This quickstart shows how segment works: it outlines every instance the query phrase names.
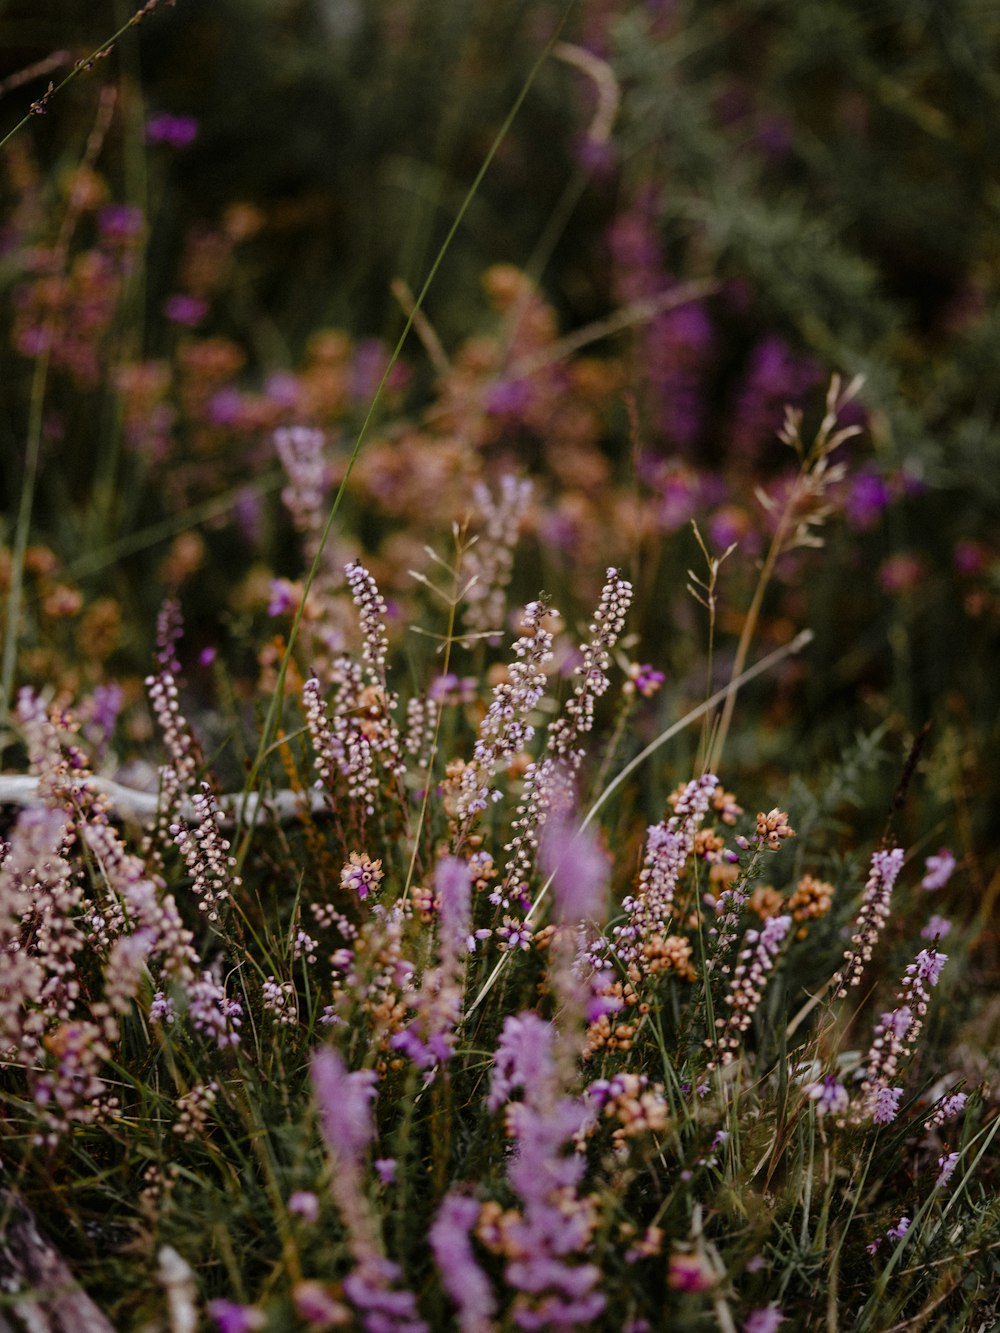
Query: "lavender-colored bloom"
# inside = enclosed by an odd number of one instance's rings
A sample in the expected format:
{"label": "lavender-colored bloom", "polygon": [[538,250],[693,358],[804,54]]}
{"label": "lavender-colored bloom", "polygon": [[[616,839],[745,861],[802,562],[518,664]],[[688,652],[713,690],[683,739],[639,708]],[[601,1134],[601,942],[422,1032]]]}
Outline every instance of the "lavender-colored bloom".
{"label": "lavender-colored bloom", "polygon": [[240,1041],[238,1030],[242,1022],[243,1007],[238,1001],[226,998],[224,987],[214,980],[210,972],[205,971],[199,979],[192,982],[188,988],[189,1016],[196,1031],[214,1038],[219,1048],[238,1045]]}
{"label": "lavender-colored bloom", "polygon": [[508,1284],[520,1293],[513,1307],[514,1324],[523,1329],[569,1329],[594,1320],[604,1308],[605,1298],[596,1288],[601,1274],[595,1265],[569,1263],[570,1258],[588,1248],[595,1220],[591,1203],[575,1194],[587,1166],[581,1154],[565,1152],[570,1141],[578,1134],[591,1113],[581,1100],[560,1095],[560,1081],[555,1061],[554,1028],[532,1012],[507,1018],[495,1058],[494,1078],[487,1105],[495,1111],[517,1087],[524,1088],[524,1100],[508,1106],[506,1126],[518,1145],[508,1169],[509,1183],[524,1205],[520,1219],[510,1225],[508,1238],[515,1257],[508,1262],[505,1274]]}
{"label": "lavender-colored bloom", "polygon": [[335,1299],[324,1285],[316,1281],[303,1281],[296,1284],[291,1293],[296,1313],[305,1322],[322,1330],[351,1323],[353,1319],[348,1308],[341,1302]]}
{"label": "lavender-colored bloom", "polygon": [[98,224],[102,239],[115,243],[130,242],[142,233],[145,224],[142,212],[139,208],[127,205],[110,205],[100,210],[98,217]]}
{"label": "lavender-colored bloom", "polygon": [[395,1183],[397,1172],[397,1161],[393,1158],[379,1158],[372,1162],[382,1184],[387,1186]]}
{"label": "lavender-colored bloom", "polygon": [[921,931],[922,938],[932,941],[943,939],[949,934],[952,928],[952,921],[938,914],[933,914]]}
{"label": "lavender-colored bloom", "polygon": [[816,1102],[817,1114],[821,1116],[827,1114],[842,1115],[848,1110],[850,1100],[847,1090],[833,1075],[828,1075],[821,1081],[808,1086],[805,1090],[808,1097]]}
{"label": "lavender-colored bloom", "polygon": [[886,1233],[886,1238],[892,1240],[901,1240],[907,1235],[911,1225],[911,1219],[903,1214],[895,1226],[888,1229]]}
{"label": "lavender-colored bloom", "polygon": [[940,1156],[937,1163],[939,1170],[938,1175],[935,1181],[934,1189],[941,1189],[948,1185],[962,1155],[956,1151]]}
{"label": "lavender-colored bloom", "polygon": [[716,1275],[703,1259],[697,1254],[675,1251],[670,1258],[668,1268],[668,1284],[673,1290],[696,1293],[707,1291],[716,1285],[717,1279]]}
{"label": "lavender-colored bloom", "polygon": [[151,118],[146,124],[146,141],[151,144],[164,144],[177,149],[187,148],[196,140],[198,132],[198,123],[195,118],[188,116],[179,116],[166,113],[161,113]]}
{"label": "lavender-colored bloom", "polygon": [[463,994],[464,960],[470,928],[470,877],[467,863],[457,858],[448,857],[439,862],[436,874],[436,887],[439,904],[438,965],[427,972],[413,1004],[417,1015],[405,1030],[395,1033],[391,1042],[392,1047],[403,1052],[421,1068],[428,1069],[451,1058],[454,1051],[456,1030],[461,1017]]}
{"label": "lavender-colored bloom", "polygon": [[262,1311],[252,1306],[238,1304],[228,1300],[218,1299],[209,1302],[207,1308],[220,1333],[250,1333],[263,1327],[266,1322],[266,1318]]}
{"label": "lavender-colored bloom", "polygon": [[564,811],[551,816],[543,831],[540,848],[540,862],[544,871],[551,875],[555,900],[554,915],[561,924],[573,925],[586,920],[599,920],[603,915],[604,899],[608,876],[607,862],[593,833],[586,829],[577,829],[573,820]]}
{"label": "lavender-colored bloom", "polygon": [[332,1154],[347,1163],[357,1164],[374,1136],[371,1107],[377,1093],[377,1076],[372,1070],[349,1072],[338,1052],[331,1047],[322,1047],[314,1053],[311,1066],[312,1081],[324,1139]]}
{"label": "lavender-colored bloom", "polygon": [[966,1093],[960,1092],[943,1098],[925,1124],[925,1129],[929,1131],[932,1129],[939,1128],[949,1121],[954,1119],[962,1113],[968,1099]]}
{"label": "lavender-colored bloom", "polygon": [[538,1015],[530,1011],[517,1015],[511,1015],[506,1018],[495,1054],[491,1089],[487,1099],[487,1108],[494,1113],[518,1087],[533,1086],[537,1088],[552,1077],[554,1028]]}
{"label": "lavender-colored bloom", "polygon": [[406,1289],[394,1288],[401,1278],[401,1270],[391,1261],[373,1256],[361,1263],[343,1282],[344,1293],[361,1312],[361,1321],[366,1333],[428,1333],[427,1326],[420,1318],[413,1293]]}
{"label": "lavender-colored bloom", "polygon": [[920,950],[915,960],[907,969],[906,975],[912,984],[921,988],[925,986],[932,987],[937,984],[948,956],[941,953],[935,949]]}
{"label": "lavender-colored bloom", "polygon": [[774,1333],[781,1324],[785,1322],[785,1318],[776,1303],[772,1302],[768,1306],[751,1311],[744,1325],[743,1333]]}
{"label": "lavender-colored bloom", "polygon": [[872,1120],[875,1125],[882,1126],[890,1123],[897,1117],[900,1102],[903,1092],[902,1088],[879,1087],[872,1093],[870,1101],[870,1111]]}
{"label": "lavender-colored bloom", "polygon": [[956,859],[948,848],[941,848],[938,853],[927,858],[925,864],[925,874],[921,882],[921,887],[927,891],[934,891],[944,887],[953,873],[957,864]]}
{"label": "lavender-colored bloom", "polygon": [[313,1192],[300,1190],[292,1193],[289,1197],[287,1203],[288,1212],[301,1218],[308,1223],[314,1223],[319,1220],[320,1210],[319,1200]]}
{"label": "lavender-colored bloom", "polygon": [[486,1333],[492,1326],[492,1319],[496,1312],[496,1303],[489,1281],[476,1261],[469,1235],[478,1220],[479,1206],[475,1199],[452,1191],[445,1196],[436,1218],[430,1229],[429,1238],[435,1262],[444,1288],[458,1309],[458,1323],[461,1333]]}
{"label": "lavender-colored bloom", "polygon": [[819,372],[814,362],[797,358],[782,338],[772,335],[764,338],[755,348],[744,380],[738,393],[730,435],[735,452],[753,458],[761,445],[772,439],[781,421],[785,405],[798,403],[819,380]]}
{"label": "lavender-colored bloom", "polygon": [[167,298],[163,307],[165,316],[170,322],[191,328],[197,326],[205,317],[208,312],[208,305],[203,299],[184,293],[176,293]]}
{"label": "lavender-colored bloom", "polygon": [[845,504],[845,512],[849,523],[858,530],[868,530],[876,524],[892,499],[892,494],[881,475],[871,468],[862,468],[851,477]]}
{"label": "lavender-colored bloom", "polygon": [[904,860],[903,848],[876,851],[872,857],[870,871],[854,932],[851,937],[851,946],[844,954],[844,964],[833,979],[833,997],[843,994],[848,988],[859,984],[866,964],[871,958],[875,943],[888,917],[891,894]]}

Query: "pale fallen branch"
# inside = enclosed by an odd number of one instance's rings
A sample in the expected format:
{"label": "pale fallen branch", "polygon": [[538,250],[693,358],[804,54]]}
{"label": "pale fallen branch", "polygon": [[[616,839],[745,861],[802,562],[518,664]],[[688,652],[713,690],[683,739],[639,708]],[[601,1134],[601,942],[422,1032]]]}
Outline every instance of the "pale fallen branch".
{"label": "pale fallen branch", "polygon": [[[284,790],[262,797],[257,793],[227,793],[217,798],[224,825],[235,825],[238,812],[243,812],[244,818],[255,819],[260,805],[280,821],[290,821],[306,812],[317,813],[329,808],[326,795],[318,790],[307,792]],[[159,794],[129,787],[104,777],[93,776],[84,779],[82,785],[102,795],[116,815],[126,822],[149,824],[155,821],[159,805]],[[0,804],[30,808],[43,806],[46,802],[39,794],[37,778],[30,775],[0,774]],[[180,813],[185,820],[196,821],[199,817],[190,803],[184,803]]]}

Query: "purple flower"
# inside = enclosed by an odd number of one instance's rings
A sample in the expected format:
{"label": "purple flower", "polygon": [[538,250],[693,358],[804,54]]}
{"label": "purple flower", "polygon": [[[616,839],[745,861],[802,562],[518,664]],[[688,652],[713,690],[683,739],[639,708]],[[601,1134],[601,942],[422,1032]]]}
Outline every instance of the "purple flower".
{"label": "purple flower", "polygon": [[305,1222],[312,1223],[318,1221],[320,1210],[319,1200],[315,1194],[310,1191],[295,1191],[289,1197],[287,1204],[288,1213],[302,1217]]}
{"label": "purple flower", "polygon": [[496,1304],[489,1281],[476,1261],[469,1236],[478,1219],[479,1205],[473,1198],[452,1192],[446,1195],[429,1234],[430,1244],[443,1286],[458,1309],[458,1322],[461,1333],[483,1333],[492,1326],[491,1321],[496,1311]]}
{"label": "purple flower", "polygon": [[945,938],[950,932],[952,928],[952,921],[938,914],[933,914],[921,931],[921,937],[928,940],[935,941]]}
{"label": "purple flower", "polygon": [[785,1322],[785,1317],[781,1312],[776,1303],[772,1302],[768,1306],[751,1311],[744,1325],[743,1333],[774,1333],[781,1324]]}
{"label": "purple flower", "polygon": [[960,1160],[960,1153],[956,1151],[940,1156],[937,1163],[939,1172],[934,1185],[935,1189],[944,1188],[949,1182]]}
{"label": "purple flower", "polygon": [[136,207],[124,205],[109,205],[101,210],[98,216],[98,223],[102,238],[109,241],[118,242],[130,241],[142,233],[144,222],[142,211]]}
{"label": "purple flower", "polygon": [[957,863],[955,857],[948,848],[941,848],[938,853],[927,858],[925,864],[925,875],[921,882],[922,888],[927,891],[932,891],[940,889],[947,883],[955,869]]}
{"label": "purple flower", "polygon": [[395,1183],[397,1171],[397,1161],[393,1158],[379,1158],[374,1161],[373,1165],[382,1183],[387,1186]]}
{"label": "purple flower", "polygon": [[838,1115],[844,1114],[849,1106],[849,1095],[845,1087],[832,1075],[827,1075],[822,1081],[808,1086],[805,1090],[809,1098],[817,1102],[817,1115],[833,1114]]}
{"label": "purple flower", "polygon": [[209,1302],[207,1308],[220,1333],[249,1333],[263,1327],[266,1322],[264,1314],[253,1306],[241,1305],[225,1299],[217,1299]]}
{"label": "purple flower", "polygon": [[198,325],[205,317],[208,312],[208,305],[204,300],[198,297],[182,293],[176,293],[167,298],[163,307],[166,318],[173,323],[192,328]]}
{"label": "purple flower", "polygon": [[552,1072],[554,1028],[538,1015],[530,1011],[517,1015],[511,1015],[506,1018],[494,1058],[494,1067],[491,1089],[487,1099],[487,1108],[493,1113],[507,1100],[516,1088],[530,1086],[538,1087],[543,1081],[551,1080]]}
{"label": "purple flower", "polygon": [[903,1215],[895,1226],[887,1230],[886,1235],[886,1239],[897,1240],[902,1240],[907,1234],[911,1225],[911,1219]]}
{"label": "purple flower", "polygon": [[270,601],[267,608],[267,614],[272,617],[286,614],[294,610],[298,603],[300,590],[296,585],[284,578],[272,580],[270,588]]}
{"label": "purple flower", "polygon": [[903,1090],[899,1088],[881,1087],[873,1092],[870,1101],[870,1111],[873,1123],[880,1126],[891,1123],[897,1116]]}
{"label": "purple flower", "polygon": [[322,1047],[314,1053],[311,1066],[314,1093],[321,1120],[322,1135],[334,1156],[353,1164],[357,1164],[374,1135],[371,1106],[377,1094],[376,1086],[377,1076],[373,1070],[348,1072],[339,1053],[331,1047]]}
{"label": "purple flower", "polygon": [[850,524],[858,530],[866,530],[874,526],[890,503],[892,495],[882,476],[872,468],[862,468],[850,479],[848,492],[845,504],[845,513]]}
{"label": "purple flower", "polygon": [[683,1292],[696,1293],[707,1291],[716,1285],[717,1278],[713,1271],[699,1255],[675,1251],[670,1258],[668,1268],[668,1284],[671,1289]]}
{"label": "purple flower", "polygon": [[164,144],[177,149],[188,148],[197,138],[198,130],[198,120],[188,116],[177,116],[167,113],[161,113],[151,118],[146,124],[146,141],[151,144]]}
{"label": "purple flower", "polygon": [[919,985],[924,982],[928,986],[932,987],[937,984],[948,956],[932,948],[918,952],[914,963],[907,968],[906,973],[907,977],[913,979],[913,985]]}
{"label": "purple flower", "polygon": [[592,831],[576,828],[574,821],[562,811],[551,816],[543,828],[540,852],[540,860],[543,870],[552,877],[555,900],[555,914],[560,923],[568,925],[601,918],[608,875],[607,862]]}
{"label": "purple flower", "polygon": [[293,1288],[292,1297],[296,1313],[306,1323],[323,1330],[338,1326],[347,1325],[353,1322],[349,1309],[332,1296],[325,1286],[315,1281],[301,1281]]}
{"label": "purple flower", "polygon": [[534,395],[530,382],[524,378],[517,380],[500,380],[489,386],[485,391],[483,397],[484,406],[489,414],[494,416],[512,418],[520,417],[531,406]]}

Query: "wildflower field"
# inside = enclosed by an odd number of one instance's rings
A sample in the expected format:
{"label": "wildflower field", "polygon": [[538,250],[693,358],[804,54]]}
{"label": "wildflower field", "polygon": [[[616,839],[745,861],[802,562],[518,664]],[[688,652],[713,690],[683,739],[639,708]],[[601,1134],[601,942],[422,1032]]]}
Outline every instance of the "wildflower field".
{"label": "wildflower field", "polygon": [[10,0],[0,5],[0,1137],[0,1333],[569,1330],[866,1333],[1000,1329],[1000,776],[1000,244],[1000,9],[979,0],[574,0],[213,0]]}

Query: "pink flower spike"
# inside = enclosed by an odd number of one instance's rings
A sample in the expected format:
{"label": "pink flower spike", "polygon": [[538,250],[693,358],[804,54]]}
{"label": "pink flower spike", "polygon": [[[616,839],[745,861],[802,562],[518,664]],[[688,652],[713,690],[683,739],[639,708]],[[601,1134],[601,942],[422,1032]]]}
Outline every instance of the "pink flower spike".
{"label": "pink flower spike", "polygon": [[575,924],[583,920],[600,920],[603,916],[604,900],[608,874],[607,862],[593,833],[588,830],[576,828],[574,819],[563,811],[551,817],[544,827],[540,851],[540,859],[543,870],[552,876],[555,899],[555,914],[565,924]]}
{"label": "pink flower spike", "polygon": [[340,1054],[331,1047],[322,1047],[313,1054],[311,1069],[315,1098],[320,1115],[323,1137],[334,1157],[355,1165],[371,1141],[374,1133],[370,1106],[376,1095],[376,1074],[372,1071],[348,1072]]}

